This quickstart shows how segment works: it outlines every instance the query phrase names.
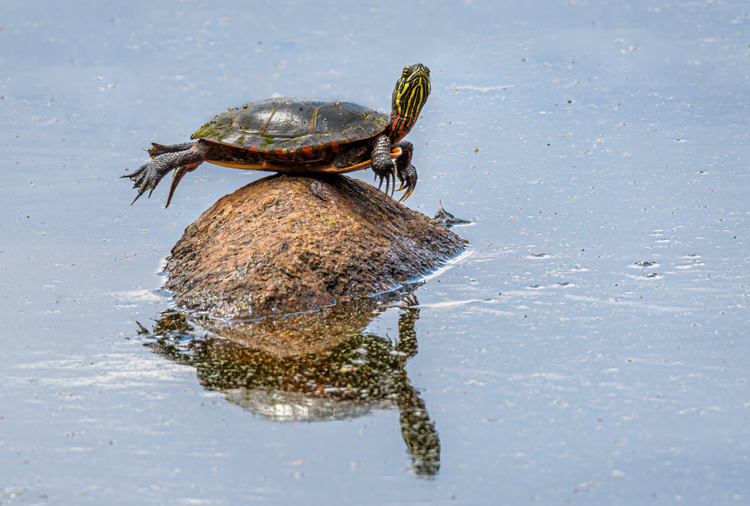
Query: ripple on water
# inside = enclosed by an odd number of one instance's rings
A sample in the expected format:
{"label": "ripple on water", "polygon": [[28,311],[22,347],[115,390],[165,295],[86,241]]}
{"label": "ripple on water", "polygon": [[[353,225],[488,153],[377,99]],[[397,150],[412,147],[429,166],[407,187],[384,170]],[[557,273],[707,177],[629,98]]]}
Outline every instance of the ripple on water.
{"label": "ripple on water", "polygon": [[556,285],[562,287],[566,287],[571,286],[573,285],[569,282],[564,281],[562,282],[557,282]]}
{"label": "ripple on water", "polygon": [[658,264],[656,262],[648,261],[637,261],[633,263],[633,266],[638,267],[646,268],[651,267],[656,267]]}
{"label": "ripple on water", "polygon": [[527,286],[529,287],[527,288],[532,289],[540,289],[542,288],[541,285],[532,284]]}
{"label": "ripple on water", "polygon": [[529,255],[529,257],[534,258],[543,258],[548,256],[547,254],[542,252],[543,253],[533,253]]}
{"label": "ripple on water", "polygon": [[663,277],[658,274],[659,273],[652,272],[650,273],[643,273],[641,276],[641,277],[646,278],[660,278]]}

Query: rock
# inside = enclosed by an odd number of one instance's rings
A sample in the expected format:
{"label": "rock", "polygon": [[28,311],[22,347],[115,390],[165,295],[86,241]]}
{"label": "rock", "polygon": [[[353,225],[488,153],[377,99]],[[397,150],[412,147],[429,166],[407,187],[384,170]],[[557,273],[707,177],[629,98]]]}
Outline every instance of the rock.
{"label": "rock", "polygon": [[300,177],[277,174],[254,182],[221,199],[189,227],[175,246],[167,266],[169,277],[165,288],[174,293],[179,307],[230,319],[249,319],[315,311],[346,301],[389,291],[424,274],[464,247],[464,241],[445,228],[432,222],[425,216],[401,205],[366,183],[343,176]]}

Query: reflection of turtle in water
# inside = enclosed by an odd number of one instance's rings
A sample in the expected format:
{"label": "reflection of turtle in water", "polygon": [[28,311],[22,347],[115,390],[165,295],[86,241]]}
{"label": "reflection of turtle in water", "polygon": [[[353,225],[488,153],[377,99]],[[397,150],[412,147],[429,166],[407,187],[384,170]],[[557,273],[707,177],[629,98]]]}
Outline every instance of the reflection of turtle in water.
{"label": "reflection of turtle in water", "polygon": [[[319,421],[351,418],[366,415],[374,409],[398,406],[402,436],[412,457],[414,470],[421,476],[433,476],[440,468],[440,443],[438,434],[419,394],[410,384],[404,368],[407,360],[418,352],[414,324],[419,314],[414,296],[404,299],[407,304],[399,319],[399,338],[397,342],[361,331],[373,317],[373,310],[396,301],[398,297],[390,294],[379,298],[338,305],[323,312],[240,324],[219,323],[214,320],[185,320],[185,314],[174,311],[166,311],[151,333],[147,345],[152,351],[172,360],[196,367],[199,381],[205,389],[222,391],[231,402],[272,421]],[[197,338],[206,333],[196,331],[190,324],[195,324],[219,337]],[[297,341],[290,349],[287,342],[278,344],[276,339]],[[329,334],[324,335],[318,330],[326,328]]]}
{"label": "reflection of turtle in water", "polygon": [[396,177],[405,191],[402,200],[412,194],[417,181],[417,171],[411,163],[413,144],[403,140],[415,124],[430,92],[430,71],[425,65],[415,64],[404,68],[392,95],[392,108],[390,116],[350,102],[313,99],[273,99],[246,104],[218,115],[191,136],[192,142],[173,145],[154,144],[148,151],[152,159],[133,173],[121,176],[132,180],[139,193],[134,201],[148,190],[153,190],[168,172],[175,170],[166,206],[168,207],[177,185],[186,173],[195,170],[203,161],[230,167],[296,174],[346,173],[371,166],[381,183],[386,180],[386,194],[392,177],[394,190]]}

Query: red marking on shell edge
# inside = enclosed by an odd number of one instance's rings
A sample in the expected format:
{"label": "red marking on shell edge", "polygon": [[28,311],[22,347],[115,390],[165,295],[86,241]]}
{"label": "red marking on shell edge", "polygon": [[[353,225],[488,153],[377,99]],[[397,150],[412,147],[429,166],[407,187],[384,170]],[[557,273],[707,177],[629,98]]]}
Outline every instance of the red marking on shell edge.
{"label": "red marking on shell edge", "polygon": [[338,153],[340,148],[339,147],[339,143],[334,140],[331,139],[330,141],[331,145],[334,150],[334,152]]}
{"label": "red marking on shell edge", "polygon": [[306,156],[307,155],[308,157],[312,157],[314,153],[312,147],[308,146],[302,146],[302,150]]}
{"label": "red marking on shell edge", "polygon": [[287,150],[285,149],[278,148],[274,150],[274,152],[279,155],[281,155],[285,154]]}

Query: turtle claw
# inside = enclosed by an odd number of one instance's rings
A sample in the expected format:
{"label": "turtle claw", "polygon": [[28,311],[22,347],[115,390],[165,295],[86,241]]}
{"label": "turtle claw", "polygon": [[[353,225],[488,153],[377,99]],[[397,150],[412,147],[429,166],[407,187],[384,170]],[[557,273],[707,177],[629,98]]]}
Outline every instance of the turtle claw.
{"label": "turtle claw", "polygon": [[401,182],[401,186],[398,191],[404,190],[405,192],[397,202],[402,202],[409,198],[413,192],[416,186],[418,178],[416,169],[413,165],[409,164],[408,168],[398,173],[398,176]]}
{"label": "turtle claw", "polygon": [[[399,171],[398,167],[394,167],[391,172],[387,172],[381,175],[376,173],[375,180],[379,180],[378,190],[382,189],[383,181],[386,185],[384,193],[392,198],[396,191],[406,191],[397,202],[401,202],[407,199],[413,192],[417,182],[417,172],[413,165],[409,165],[407,169]],[[400,182],[398,189],[396,186],[397,178]]]}
{"label": "turtle claw", "polygon": [[143,191],[139,191],[139,192],[133,201],[132,201],[130,205],[132,206],[140,197],[145,191],[144,189]]}
{"label": "turtle claw", "polygon": [[[390,197],[393,198],[393,196],[396,190],[396,186],[397,172],[396,164],[394,163],[392,167],[393,184]],[[387,189],[386,192],[387,194]]]}
{"label": "turtle claw", "polygon": [[150,190],[149,195],[149,199],[153,191],[167,172],[160,171],[158,165],[151,161],[143,165],[132,174],[123,175],[122,178],[127,178],[134,182],[133,188],[138,190],[138,194],[131,204],[134,204],[145,192]]}
{"label": "turtle claw", "polygon": [[177,187],[184,176],[188,172],[194,170],[198,164],[190,166],[180,167],[175,170],[169,192],[165,208],[169,207],[171,201]]}
{"label": "turtle claw", "polygon": [[404,177],[399,174],[397,165],[394,162],[386,171],[380,172],[376,172],[375,177],[376,182],[379,177],[379,183],[378,190],[381,190],[383,182],[385,182],[386,186],[384,193],[392,198],[396,190],[397,192],[396,183],[397,179],[401,180],[401,188],[398,188],[398,192],[402,190],[404,186]]}
{"label": "turtle claw", "polygon": [[[158,182],[157,180],[156,184],[151,185],[150,181],[141,187],[136,186],[138,183],[133,187],[139,190],[137,195],[131,203],[132,206],[146,191],[150,190],[148,197],[149,199],[156,185]],[[131,181],[135,178],[131,177]],[[124,177],[129,177],[127,176],[121,176]]]}
{"label": "turtle claw", "polygon": [[402,195],[402,197],[397,201],[400,203],[404,201],[410,197],[413,192],[414,188],[413,186],[409,188],[408,187],[408,191]]}
{"label": "turtle claw", "polygon": [[386,174],[378,176],[380,178],[379,183],[378,189],[379,191],[382,189],[382,185],[385,180],[386,185],[386,189],[385,191],[386,195],[387,195],[390,183],[390,175],[391,174],[387,173]]}

